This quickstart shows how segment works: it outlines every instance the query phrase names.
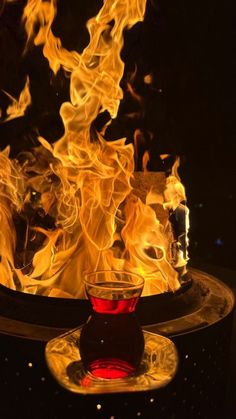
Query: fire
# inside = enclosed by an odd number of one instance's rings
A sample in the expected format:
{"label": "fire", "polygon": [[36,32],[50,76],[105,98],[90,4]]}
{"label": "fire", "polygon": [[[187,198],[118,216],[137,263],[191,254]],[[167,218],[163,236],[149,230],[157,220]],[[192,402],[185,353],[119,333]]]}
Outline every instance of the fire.
{"label": "fire", "polygon": [[25,85],[19,96],[18,100],[16,99],[7,92],[3,91],[8,97],[10,99],[10,103],[6,111],[7,116],[6,117],[3,122],[6,122],[15,119],[24,115],[27,109],[31,103],[30,86],[29,76],[28,78],[27,76]]}
{"label": "fire", "polygon": [[[41,295],[84,298],[83,278],[85,273],[97,270],[123,269],[143,274],[145,281],[144,295],[178,289],[180,284],[176,267],[185,266],[187,257],[174,234],[169,218],[170,212],[176,211],[185,199],[184,189],[174,169],[170,177],[162,180],[162,189],[157,185],[149,185],[140,197],[136,187],[137,176],[134,172],[134,147],[123,139],[107,142],[101,132],[91,133],[92,124],[100,112],[108,111],[112,119],[116,117],[123,94],[120,83],[125,68],[120,56],[123,45],[123,31],[144,18],[146,0],[105,0],[99,13],[88,21],[87,26],[91,41],[81,54],[75,51],[68,52],[63,46],[60,39],[55,37],[51,28],[57,12],[56,0],[28,0],[23,13],[23,20],[27,35],[27,48],[32,43],[43,46],[43,53],[55,75],[61,67],[70,75],[70,101],[62,104],[60,113],[64,126],[64,135],[51,145],[46,139],[39,137],[39,146],[30,152],[22,152],[18,159],[10,160],[8,148],[0,154],[0,219],[2,227],[0,246],[0,275],[2,283],[10,288]],[[29,79],[27,85],[20,96],[17,111],[9,111],[11,116],[24,112],[29,103]],[[17,243],[19,219],[24,226],[23,240]],[[177,257],[173,255],[172,241],[177,243]],[[146,169],[149,157],[146,153],[143,162]],[[145,168],[145,178],[149,179],[149,174]],[[129,91],[134,93],[130,84]]]}

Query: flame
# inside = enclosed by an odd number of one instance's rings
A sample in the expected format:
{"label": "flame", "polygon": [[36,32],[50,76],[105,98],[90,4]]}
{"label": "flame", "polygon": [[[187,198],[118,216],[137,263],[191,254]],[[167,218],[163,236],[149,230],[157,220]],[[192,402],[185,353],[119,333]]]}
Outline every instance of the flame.
{"label": "flame", "polygon": [[145,151],[144,156],[143,154],[142,164],[144,173],[148,172],[147,171],[147,166],[150,159],[148,151]]}
{"label": "flame", "polygon": [[[165,190],[157,191],[153,186],[145,188],[142,198],[135,194],[134,179],[134,150],[132,144],[126,144],[126,138],[107,143],[101,134],[90,130],[98,114],[107,110],[112,118],[116,117],[123,94],[120,83],[124,70],[124,65],[120,56],[123,45],[123,31],[130,28],[137,22],[144,19],[146,0],[105,0],[98,14],[87,22],[87,27],[90,37],[89,45],[80,53],[66,50],[59,39],[52,33],[52,24],[57,12],[57,0],[28,0],[23,13],[23,20],[27,35],[27,47],[32,43],[43,46],[43,53],[55,75],[61,67],[70,74],[70,101],[63,103],[59,112],[64,124],[64,136],[51,145],[46,139],[39,137],[39,146],[30,152],[23,152],[17,160],[10,161],[8,148],[0,154],[0,218],[3,230],[0,248],[1,254],[0,273],[3,283],[14,289],[51,296],[84,297],[83,275],[90,271],[112,269],[125,269],[143,274],[145,281],[144,294],[174,291],[179,287],[178,274],[172,263],[171,245],[173,238],[171,226],[167,216],[169,210],[176,209],[185,195],[174,168],[173,173],[167,180]],[[17,216],[23,220],[25,227],[20,252],[14,220]],[[15,263],[14,255],[18,252],[22,257],[20,265]],[[131,85],[127,86],[132,95],[137,95]],[[148,155],[145,155],[143,167],[147,167]]]}
{"label": "flame", "polygon": [[21,180],[18,175],[18,169],[15,163],[10,161],[9,156],[10,149],[8,147],[0,153],[0,171],[1,175],[0,180],[0,221],[1,225],[0,236],[0,272],[1,282],[11,288],[15,289],[15,284],[13,279],[14,259],[14,251],[16,244],[16,236],[12,217],[13,211],[11,203],[14,203],[15,210],[20,210],[22,203],[21,194],[23,190],[23,185]]}
{"label": "flame", "polygon": [[137,71],[137,68],[134,73],[131,76],[130,80],[127,84],[127,90],[130,94],[136,101],[142,105],[143,101],[142,97],[136,92],[132,84],[133,80],[134,81]]}
{"label": "flame", "polygon": [[125,226],[122,231],[122,236],[124,240],[128,255],[128,261],[126,265],[128,269],[135,267],[136,272],[145,277],[145,283],[143,295],[148,295],[172,290],[173,291],[179,287],[178,276],[176,272],[168,261],[169,243],[164,228],[157,219],[155,212],[150,206],[146,205],[137,197],[132,197],[126,202],[125,213],[127,218]]}
{"label": "flame", "polygon": [[182,201],[186,201],[186,198],[185,189],[183,185],[180,180],[180,178],[178,174],[178,168],[180,164],[180,160],[181,159],[177,158],[172,168],[172,170],[171,174],[167,179],[166,188],[164,194],[166,203],[165,201],[164,207],[170,209],[175,210]]}
{"label": "flame", "polygon": [[55,75],[61,66],[66,70],[70,72],[78,66],[79,62],[79,54],[75,51],[69,52],[64,48],[62,47],[61,40],[53,35],[51,28],[53,22],[57,12],[57,0],[28,0],[24,10],[22,19],[24,24],[27,35],[26,51],[30,43],[33,42],[35,46],[43,45],[43,54],[48,59],[50,67],[53,71]]}
{"label": "flame", "polygon": [[29,77],[27,76],[25,85],[23,89],[20,94],[18,99],[16,99],[11,95],[5,91],[3,89],[3,92],[7,95],[11,102],[6,111],[7,116],[4,120],[4,122],[6,122],[23,116],[31,103],[30,86],[30,84]]}
{"label": "flame", "polygon": [[140,146],[145,144],[145,138],[141,130],[140,129],[136,129],[134,133],[134,154],[136,167],[138,164],[139,150]]}
{"label": "flame", "polygon": [[180,164],[180,160],[181,159],[177,158],[172,168],[171,175],[167,178],[166,187],[164,194],[165,201],[163,205],[165,209],[168,209],[174,216],[175,220],[175,224],[177,223],[178,227],[177,228],[178,232],[174,233],[176,245],[174,266],[177,268],[184,267],[183,274],[186,269],[186,263],[188,259],[188,252],[187,250],[189,242],[188,239],[188,233],[190,225],[189,222],[189,210],[186,204],[186,196],[185,189],[183,185],[180,180],[178,173],[178,169]]}

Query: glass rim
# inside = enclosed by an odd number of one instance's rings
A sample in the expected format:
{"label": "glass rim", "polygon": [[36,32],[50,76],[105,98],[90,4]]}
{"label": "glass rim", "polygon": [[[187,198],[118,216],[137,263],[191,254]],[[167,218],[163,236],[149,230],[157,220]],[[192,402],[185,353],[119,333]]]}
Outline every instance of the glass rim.
{"label": "glass rim", "polygon": [[[100,270],[98,271],[90,272],[86,274],[85,273],[85,277],[83,281],[87,286],[92,286],[103,290],[106,288],[112,289],[110,287],[106,287],[106,284],[102,285],[97,284],[96,282],[92,282],[88,280],[88,278],[96,275],[97,274],[113,273],[121,275],[129,275],[138,278],[139,282],[136,284],[130,283],[130,286],[125,287],[125,290],[134,289],[139,289],[143,287],[144,285],[144,278],[139,274],[128,271],[120,270]],[[117,286],[116,286],[111,287],[115,290],[121,290],[121,288]]]}

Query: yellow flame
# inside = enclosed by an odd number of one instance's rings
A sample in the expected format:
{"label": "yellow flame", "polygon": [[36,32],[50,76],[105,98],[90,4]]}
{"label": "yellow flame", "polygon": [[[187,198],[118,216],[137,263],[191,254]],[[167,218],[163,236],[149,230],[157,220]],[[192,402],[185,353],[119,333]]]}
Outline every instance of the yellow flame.
{"label": "yellow flame", "polygon": [[31,103],[30,86],[30,84],[29,77],[27,76],[25,85],[23,89],[20,94],[18,99],[16,99],[11,95],[7,92],[3,90],[3,92],[7,95],[11,102],[6,111],[7,116],[4,120],[4,123],[5,122],[21,117],[25,114],[26,109],[28,108]]}
{"label": "yellow flame", "polygon": [[180,180],[180,178],[178,174],[178,168],[180,164],[180,160],[181,159],[177,158],[173,166],[171,174],[167,179],[166,188],[165,192],[164,193],[166,203],[163,205],[167,208],[175,210],[181,202],[186,200],[185,188],[184,187]]}
{"label": "yellow flame", "polygon": [[[51,27],[57,12],[56,0],[28,0],[23,15],[29,45],[31,41],[36,45],[43,45],[43,52],[55,74],[61,66],[70,73],[70,101],[62,104],[60,112],[64,125],[64,135],[52,145],[43,138],[39,138],[39,146],[30,152],[21,154],[22,165],[9,159],[9,148],[0,154],[0,218],[4,233],[0,246],[1,255],[0,272],[4,282],[12,288],[45,295],[84,297],[83,278],[86,272],[98,269],[125,269],[143,274],[145,281],[145,294],[176,290],[179,286],[178,275],[172,265],[171,244],[171,227],[167,220],[161,224],[154,206],[159,205],[163,212],[180,205],[184,192],[174,170],[167,180],[165,192],[157,194],[153,188],[147,188],[142,200],[135,195],[132,185],[134,170],[134,150],[131,144],[126,144],[125,139],[108,142],[97,131],[91,138],[91,127],[98,114],[106,110],[115,119],[123,94],[120,84],[125,67],[120,56],[123,45],[123,31],[143,19],[147,0],[105,0],[98,14],[87,22],[90,40],[88,45],[81,54],[66,50],[59,39],[54,36]],[[14,254],[16,247],[16,234],[12,220],[15,213],[25,213],[29,206],[31,210],[40,209],[55,222],[52,229],[35,226],[27,216],[27,232],[23,251],[28,249],[30,233],[42,239],[40,247],[32,257],[28,274],[22,269],[16,269],[14,265]],[[132,95],[137,95],[131,85],[127,86]],[[143,165],[147,166],[147,154]]]}
{"label": "yellow flame", "polygon": [[170,244],[165,234],[164,228],[157,219],[154,210],[149,206],[141,202],[142,201],[134,196],[127,200],[125,209],[126,219],[126,224],[122,231],[122,236],[124,240],[128,255],[127,256],[128,261],[126,264],[126,268],[136,267],[136,272],[145,277],[145,285],[143,295],[153,294],[177,289],[179,285],[177,272],[172,267],[168,260],[168,254],[170,250]]}
{"label": "yellow flame", "polygon": [[70,72],[78,66],[79,62],[79,54],[75,51],[69,52],[64,48],[62,47],[61,40],[53,35],[51,28],[53,22],[57,12],[57,0],[28,0],[24,10],[22,19],[24,23],[27,35],[27,47],[32,41],[36,46],[44,44],[43,53],[48,60],[50,67],[53,71],[56,74],[61,66],[66,70]]}

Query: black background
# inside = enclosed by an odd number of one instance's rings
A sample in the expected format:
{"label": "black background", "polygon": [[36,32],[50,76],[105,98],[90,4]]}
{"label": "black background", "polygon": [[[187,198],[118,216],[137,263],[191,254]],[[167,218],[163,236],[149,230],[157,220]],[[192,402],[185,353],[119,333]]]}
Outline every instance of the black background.
{"label": "black background", "polygon": [[[215,0],[201,0],[197,2],[186,0],[148,0],[145,21],[125,33],[125,44],[122,55],[126,65],[122,86],[126,91],[126,81],[137,65],[137,74],[134,84],[136,91],[142,96],[145,107],[144,114],[131,121],[125,115],[130,111],[141,111],[126,92],[118,117],[107,134],[110,140],[126,135],[130,142],[135,128],[141,128],[147,138],[145,147],[151,151],[150,169],[159,169],[158,153],[170,153],[181,156],[180,174],[187,191],[188,203],[191,212],[190,251],[191,263],[196,266],[217,265],[216,274],[220,273],[219,267],[236,270],[235,232],[236,226],[235,157],[236,153],[234,120],[236,95],[235,86],[235,15],[232,2]],[[43,58],[41,48],[32,48],[23,56],[26,37],[20,23],[25,0],[7,4],[4,0],[0,0],[0,107],[4,116],[9,101],[2,89],[17,97],[24,86],[26,74],[30,76],[31,83],[30,87],[33,103],[24,117],[0,125],[0,149],[10,144],[12,158],[21,151],[37,146],[37,134],[41,135],[53,143],[64,132],[59,116],[60,104],[69,98],[69,82],[61,70],[55,78],[50,71],[47,61]],[[89,40],[85,25],[88,18],[96,14],[102,4],[102,0],[58,0],[58,16],[53,25],[55,35],[60,36],[66,48],[81,51]],[[235,336],[232,344],[231,381],[231,403],[234,404],[235,372]],[[153,73],[153,87],[147,86],[142,82],[144,74]],[[228,285],[235,289],[235,275],[232,271]],[[148,131],[153,133],[153,140],[148,136]],[[99,120],[96,124],[97,128],[103,121]],[[226,272],[222,269],[223,278]]]}
{"label": "black background", "polygon": [[[126,64],[122,85],[126,91],[126,81],[137,66],[137,75],[134,82],[135,90],[142,96],[145,107],[144,114],[131,121],[125,116],[129,110],[139,110],[136,104],[126,92],[117,119],[112,125],[107,134],[109,140],[125,135],[131,140],[134,129],[140,127],[147,137],[145,147],[151,151],[150,169],[158,168],[158,154],[163,152],[181,155],[180,174],[187,190],[188,202],[191,212],[190,253],[192,261],[208,263],[234,269],[236,268],[235,234],[236,230],[235,165],[235,124],[233,119],[235,100],[235,57],[233,43],[235,36],[233,7],[231,3],[208,0],[196,2],[184,0],[175,1],[165,0],[148,0],[144,23],[138,24],[131,30],[125,33],[125,45],[122,56]],[[58,113],[61,103],[68,99],[68,91],[69,82],[61,70],[55,78],[50,71],[47,62],[42,56],[41,48],[31,48],[24,56],[25,34],[19,23],[25,1],[7,4],[2,3],[0,22],[0,88],[17,97],[24,85],[26,74],[30,75],[33,104],[24,117],[0,125],[0,149],[11,143],[11,156],[16,156],[19,151],[36,146],[38,133],[53,142],[60,137],[63,129]],[[92,0],[83,1],[69,0],[59,0],[58,5],[58,14],[53,26],[54,35],[61,36],[64,47],[81,51],[88,41],[88,36],[85,26],[87,19],[97,13],[103,2]],[[6,95],[0,90],[0,104],[4,115],[8,102]],[[144,74],[153,73],[153,84],[151,88],[142,82]],[[152,142],[147,132],[153,132]],[[97,120],[97,128],[103,121]]]}

